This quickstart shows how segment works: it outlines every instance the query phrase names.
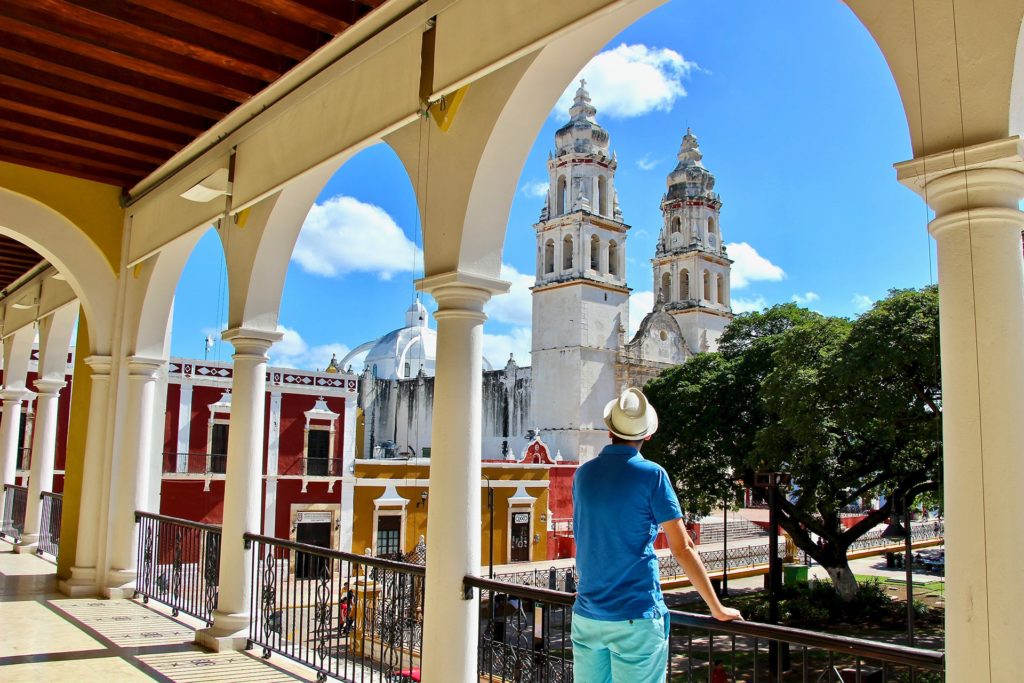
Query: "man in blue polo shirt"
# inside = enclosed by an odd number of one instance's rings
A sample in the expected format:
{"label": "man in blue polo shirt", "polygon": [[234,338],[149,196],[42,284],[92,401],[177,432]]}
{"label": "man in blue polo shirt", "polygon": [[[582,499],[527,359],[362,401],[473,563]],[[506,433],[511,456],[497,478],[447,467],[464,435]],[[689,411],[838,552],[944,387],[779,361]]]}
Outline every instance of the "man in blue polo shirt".
{"label": "man in blue polo shirt", "polygon": [[669,643],[669,619],[660,586],[658,562],[652,546],[660,525],[665,531],[671,551],[717,620],[742,619],[739,611],[723,606],[713,591],[705,569],[685,527],[677,497],[664,468],[641,457],[639,448],[658,430],[657,414],[640,389],[630,388],[606,405],[604,417],[612,442],[595,459],[580,466],[573,479],[574,535],[577,545],[578,591],[572,623],[575,683],[657,683],[665,680]]}

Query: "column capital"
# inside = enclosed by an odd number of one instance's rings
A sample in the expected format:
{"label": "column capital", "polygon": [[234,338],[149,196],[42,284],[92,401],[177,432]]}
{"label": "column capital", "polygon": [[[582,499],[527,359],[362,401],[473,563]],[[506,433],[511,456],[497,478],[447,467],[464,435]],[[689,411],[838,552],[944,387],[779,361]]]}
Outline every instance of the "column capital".
{"label": "column capital", "polygon": [[231,342],[237,355],[265,356],[268,349],[275,343],[283,338],[282,332],[240,327],[226,329],[221,335],[222,340]]}
{"label": "column capital", "polygon": [[111,356],[107,355],[91,355],[84,358],[84,362],[90,367],[93,377],[100,376],[109,376],[111,372],[112,362]]}
{"label": "column capital", "polygon": [[440,306],[434,317],[439,319],[447,313],[461,310],[482,314],[484,304],[494,295],[509,292],[510,282],[487,276],[459,271],[453,271],[445,273],[433,275],[417,280],[415,284],[418,290],[431,294]]}
{"label": "column capital", "polygon": [[928,155],[895,164],[898,181],[919,195],[940,215],[953,211],[990,207],[1016,208],[1024,193],[1024,142],[1019,135]]}
{"label": "column capital", "polygon": [[5,389],[0,392],[0,398],[5,404],[19,402],[31,397],[33,392],[26,389]]}
{"label": "column capital", "polygon": [[125,359],[130,378],[155,379],[159,372],[167,363],[166,359],[155,358],[139,356],[131,356]]}
{"label": "column capital", "polygon": [[60,392],[67,384],[64,380],[56,379],[39,379],[35,381],[35,386],[37,389],[40,396],[50,395],[57,396]]}

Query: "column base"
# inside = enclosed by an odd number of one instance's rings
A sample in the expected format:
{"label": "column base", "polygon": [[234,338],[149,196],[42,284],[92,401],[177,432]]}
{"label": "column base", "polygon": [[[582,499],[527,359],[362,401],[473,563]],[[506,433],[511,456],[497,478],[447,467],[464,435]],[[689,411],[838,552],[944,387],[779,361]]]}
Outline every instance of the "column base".
{"label": "column base", "polygon": [[38,534],[23,534],[20,540],[12,548],[13,552],[17,554],[28,554],[35,553],[37,549],[39,539]]}
{"label": "column base", "polygon": [[129,599],[133,597],[135,593],[136,572],[133,570],[111,570],[108,574],[106,585],[100,586],[99,592],[102,597],[113,599]]}
{"label": "column base", "polygon": [[99,595],[99,587],[96,578],[96,569],[93,567],[71,567],[71,578],[58,581],[58,589],[60,593],[69,597],[95,597]]}
{"label": "column base", "polygon": [[223,613],[215,610],[213,616],[213,625],[195,632],[195,643],[216,652],[245,650],[250,647],[248,638],[250,623],[250,615],[246,613],[235,614]]}

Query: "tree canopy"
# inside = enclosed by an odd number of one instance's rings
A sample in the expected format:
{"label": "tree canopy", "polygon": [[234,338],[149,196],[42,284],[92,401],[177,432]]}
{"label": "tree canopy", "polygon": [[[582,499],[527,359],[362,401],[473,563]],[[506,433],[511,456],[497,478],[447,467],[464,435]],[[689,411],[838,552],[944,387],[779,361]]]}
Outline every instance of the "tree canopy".
{"label": "tree canopy", "polygon": [[[938,354],[938,291],[932,288],[895,290],[855,320],[830,317],[788,303],[736,317],[720,339],[718,352],[700,354],[651,381],[645,391],[659,411],[662,426],[645,450],[645,456],[663,464],[676,483],[685,511],[704,516],[743,486],[753,485],[755,471],[790,472],[794,485],[780,500],[780,524],[798,546],[828,569],[841,593],[851,597],[857,589],[845,559],[850,544],[890,515],[896,502],[933,487],[941,475],[941,395]],[[839,522],[842,508],[873,497],[881,497],[886,502],[849,530]]]}

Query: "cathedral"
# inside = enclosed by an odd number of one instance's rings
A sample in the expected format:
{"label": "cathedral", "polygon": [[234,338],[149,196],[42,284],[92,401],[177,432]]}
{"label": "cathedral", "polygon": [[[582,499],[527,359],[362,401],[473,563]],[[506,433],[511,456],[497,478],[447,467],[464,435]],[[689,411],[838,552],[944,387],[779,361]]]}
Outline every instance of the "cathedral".
{"label": "cathedral", "polygon": [[[539,221],[533,226],[536,238],[536,279],[533,289],[531,367],[521,367],[511,358],[504,368],[494,370],[484,361],[483,399],[484,415],[482,452],[484,460],[518,460],[534,440],[541,439],[558,462],[582,462],[594,456],[608,440],[602,414],[605,403],[625,386],[641,386],[667,368],[683,363],[695,353],[717,349],[717,341],[732,317],[730,302],[730,262],[723,241],[720,221],[721,199],[714,191],[715,177],[704,165],[696,136],[687,129],[661,201],[662,224],[652,261],[654,308],[643,317],[633,338],[628,340],[630,291],[626,278],[628,225],[625,221],[615,187],[617,158],[610,146],[610,135],[596,120],[597,111],[582,80],[564,125],[559,128],[547,164],[549,188]],[[429,321],[418,302],[407,314],[406,326],[360,346],[343,360],[342,366],[367,351],[359,394],[361,414],[357,442],[363,459],[429,454],[433,389],[433,346]]]}

